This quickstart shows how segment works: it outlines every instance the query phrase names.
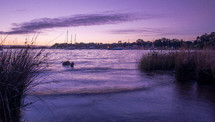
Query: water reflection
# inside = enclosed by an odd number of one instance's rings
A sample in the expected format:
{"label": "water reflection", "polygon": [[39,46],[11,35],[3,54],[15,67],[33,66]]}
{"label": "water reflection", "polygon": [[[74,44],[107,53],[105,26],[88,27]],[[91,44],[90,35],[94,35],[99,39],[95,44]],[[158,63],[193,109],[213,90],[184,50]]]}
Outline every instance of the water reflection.
{"label": "water reflection", "polygon": [[[187,120],[204,121],[214,121],[215,109],[215,98],[214,96],[215,92],[214,88],[215,89],[214,85],[205,85],[199,84],[196,82],[186,82],[188,83],[182,82],[184,83],[176,81],[174,84],[175,84],[175,96],[177,100],[174,102],[180,102],[178,106],[177,104],[177,111],[182,111],[187,114],[184,115],[184,116]],[[196,119],[191,119],[194,118]]]}
{"label": "water reflection", "polygon": [[215,91],[215,85],[213,84],[199,84],[196,82],[192,82],[184,83],[176,81],[175,83],[175,87],[176,89],[178,94],[177,94],[180,98],[184,98],[184,97],[188,98],[208,102],[206,101],[210,102],[215,103],[215,95],[214,97]]}
{"label": "water reflection", "polygon": [[204,100],[205,104],[206,104],[210,105],[213,111],[212,111],[213,113],[211,114],[215,115],[215,84],[210,84],[212,85],[199,85],[197,86],[197,90],[198,96],[197,96],[199,100]]}

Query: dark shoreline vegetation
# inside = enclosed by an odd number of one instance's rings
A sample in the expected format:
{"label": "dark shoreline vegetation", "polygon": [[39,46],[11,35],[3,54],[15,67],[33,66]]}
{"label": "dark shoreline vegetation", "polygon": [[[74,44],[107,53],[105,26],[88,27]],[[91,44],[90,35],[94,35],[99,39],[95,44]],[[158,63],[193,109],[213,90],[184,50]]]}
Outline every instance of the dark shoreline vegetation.
{"label": "dark shoreline vegetation", "polygon": [[162,71],[171,71],[175,72],[176,79],[179,81],[185,82],[189,81],[194,80],[200,83],[214,83],[215,81],[215,51],[213,50],[180,50],[178,51],[168,51],[170,52],[162,51],[156,51],[158,52],[153,51],[144,55],[141,60],[139,66],[140,70],[145,72]]}
{"label": "dark shoreline vegetation", "polygon": [[[201,36],[197,36],[195,40],[185,41],[182,39],[171,39],[165,38],[157,39],[154,41],[145,41],[142,39],[137,39],[136,42],[127,42],[119,40],[118,43],[85,43],[81,42],[77,43],[78,42],[73,43],[69,43],[68,41],[64,43],[55,43],[54,45],[50,46],[31,46],[31,49],[71,49],[69,50],[78,49],[100,49],[119,50],[133,50],[137,49],[150,50],[171,50],[188,49],[201,50],[206,48],[209,49],[215,49],[215,32],[210,32],[212,33],[208,34],[207,33]],[[20,45],[6,45],[8,46],[3,45],[2,44],[0,48],[18,49],[26,48],[26,46]]]}
{"label": "dark shoreline vegetation", "polygon": [[29,46],[25,46],[28,48],[15,50],[11,49],[3,50],[0,55],[0,122],[19,122],[20,120],[20,110],[29,104],[24,103],[28,90],[35,86],[39,84],[40,83],[35,83],[34,80],[45,66],[45,62],[46,56],[42,55],[43,50],[37,51],[35,51],[31,50]]}
{"label": "dark shoreline vegetation", "polygon": [[122,49],[126,50],[135,49],[156,50],[167,50],[172,49],[170,50],[187,49],[193,49],[197,50],[206,48],[209,49],[215,49],[215,32],[210,32],[212,33],[208,34],[207,33],[201,36],[197,36],[195,40],[185,41],[182,39],[171,39],[165,38],[157,39],[154,41],[145,41],[142,39],[137,39],[136,42],[131,42],[133,43],[122,41],[123,40],[118,41],[118,43],[107,44],[99,43],[81,43],[83,42],[77,43],[67,43],[69,42],[61,43],[57,43],[51,46],[52,49]]}

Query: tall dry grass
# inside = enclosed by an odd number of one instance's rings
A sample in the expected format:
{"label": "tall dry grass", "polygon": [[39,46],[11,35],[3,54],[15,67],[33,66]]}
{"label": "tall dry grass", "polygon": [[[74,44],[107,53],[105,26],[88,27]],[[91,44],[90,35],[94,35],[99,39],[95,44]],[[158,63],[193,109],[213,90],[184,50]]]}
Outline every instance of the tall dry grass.
{"label": "tall dry grass", "polygon": [[195,80],[196,76],[196,57],[198,53],[195,51],[178,51],[180,52],[175,52],[175,69],[174,67],[175,71],[177,80],[182,81]]}
{"label": "tall dry grass", "polygon": [[143,71],[147,71],[164,70],[170,70],[175,71],[176,76],[177,80],[182,81],[196,80],[200,83],[202,83],[215,82],[215,51],[213,50],[206,50],[192,51],[184,50],[186,51],[181,50],[183,51],[174,51],[166,53],[158,52],[151,52],[146,55],[145,54],[141,60],[139,68]]}
{"label": "tall dry grass", "polygon": [[153,51],[153,52],[148,53],[143,56],[141,60],[141,62],[139,66],[142,71],[148,71],[146,72],[157,70],[173,70],[175,66],[175,53],[173,52],[164,53],[162,52],[157,52]]}
{"label": "tall dry grass", "polygon": [[215,81],[215,51],[213,50],[204,50],[206,51],[202,51],[196,54],[197,55],[196,58],[196,76],[199,82],[204,83],[204,81]]}
{"label": "tall dry grass", "polygon": [[29,46],[24,49],[17,49],[15,50],[11,49],[3,50],[0,55],[0,121],[7,122],[19,122],[20,120],[20,109],[26,106],[24,103],[25,98],[27,94],[28,90],[38,84],[34,82],[34,80],[38,75],[44,67],[46,56],[42,54],[43,50],[37,51],[32,50]]}

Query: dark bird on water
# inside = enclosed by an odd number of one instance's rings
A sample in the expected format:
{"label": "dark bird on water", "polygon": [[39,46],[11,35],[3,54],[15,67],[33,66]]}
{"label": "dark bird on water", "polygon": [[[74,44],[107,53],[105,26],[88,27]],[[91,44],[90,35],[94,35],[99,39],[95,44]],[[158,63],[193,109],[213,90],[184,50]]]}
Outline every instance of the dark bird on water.
{"label": "dark bird on water", "polygon": [[70,62],[69,61],[65,61],[61,63],[63,64],[61,65],[65,66],[70,65]]}
{"label": "dark bird on water", "polygon": [[61,65],[65,66],[69,66],[70,64],[71,68],[74,68],[74,62],[65,61],[61,63],[63,64]]}
{"label": "dark bird on water", "polygon": [[70,64],[71,68],[74,68],[74,62],[73,62]]}

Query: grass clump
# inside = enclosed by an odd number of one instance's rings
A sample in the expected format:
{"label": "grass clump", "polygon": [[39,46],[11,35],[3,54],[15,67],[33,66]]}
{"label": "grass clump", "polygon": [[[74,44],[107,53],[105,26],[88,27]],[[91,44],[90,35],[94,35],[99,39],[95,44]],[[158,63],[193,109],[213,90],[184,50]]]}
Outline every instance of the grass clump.
{"label": "grass clump", "polygon": [[37,84],[33,82],[36,77],[41,70],[45,60],[45,56],[42,56],[42,50],[38,51],[40,52],[35,52],[28,47],[25,49],[20,49],[14,50],[10,49],[6,50],[3,50],[0,55],[0,121],[7,122],[19,122],[20,120],[20,109],[25,106],[24,101],[26,96],[29,89]]}
{"label": "grass clump", "polygon": [[204,81],[211,81],[209,82],[215,81],[215,51],[213,50],[207,50],[197,53],[196,60],[196,75],[197,79],[200,83],[204,83]]}
{"label": "grass clump", "polygon": [[197,54],[196,52],[188,51],[178,51],[180,52],[176,52],[175,55],[176,59],[175,57],[175,71],[177,80],[181,81],[194,80],[195,80],[196,76],[196,58]]}
{"label": "grass clump", "polygon": [[168,70],[176,71],[175,72],[177,80],[182,81],[196,80],[200,83],[202,83],[215,82],[215,51],[213,50],[202,50],[200,51],[177,51],[165,53],[157,52],[151,52],[146,55],[143,56],[140,63],[140,69],[143,71]]}
{"label": "grass clump", "polygon": [[175,66],[175,53],[173,52],[164,53],[160,52],[151,52],[146,54],[142,57],[140,65],[140,69],[143,71],[148,71],[146,72],[157,70],[173,70]]}

